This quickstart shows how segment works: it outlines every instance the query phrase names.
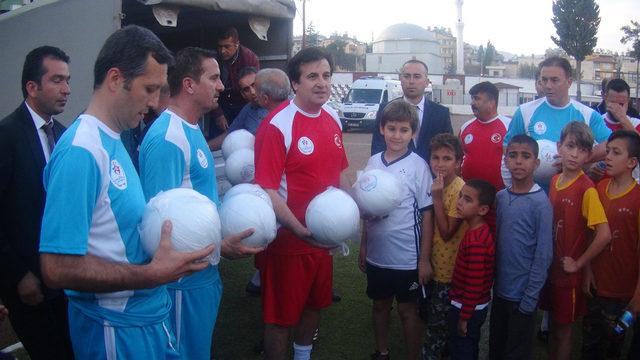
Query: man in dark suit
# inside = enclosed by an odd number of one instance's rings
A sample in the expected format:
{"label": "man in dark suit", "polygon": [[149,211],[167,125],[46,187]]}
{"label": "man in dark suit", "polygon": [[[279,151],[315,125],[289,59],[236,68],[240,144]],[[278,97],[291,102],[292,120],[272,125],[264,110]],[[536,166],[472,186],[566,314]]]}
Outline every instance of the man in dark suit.
{"label": "man in dark suit", "polygon": [[[403,99],[397,99],[392,101],[406,101],[416,106],[420,122],[417,136],[410,144],[410,148],[429,163],[430,156],[430,142],[433,137],[440,133],[453,133],[450,118],[449,109],[441,105],[429,100],[424,97],[424,92],[429,83],[428,76],[428,68],[426,64],[418,60],[410,60],[404,63],[400,76],[400,80],[404,95]],[[386,146],[384,139],[379,130],[380,121],[386,104],[382,104],[377,112],[376,123],[373,133],[371,149],[371,154],[373,155],[385,150]]]}
{"label": "man in dark suit", "polygon": [[40,231],[45,199],[42,176],[44,167],[48,161],[55,142],[66,128],[51,117],[63,111],[70,93],[69,57],[60,49],[49,46],[43,46],[30,51],[25,60],[22,76],[22,90],[25,101],[11,114],[0,121],[0,296],[4,305],[9,309],[9,318],[13,328],[32,359],[72,359],[73,354],[69,340],[66,299],[62,291],[49,289],[44,285],[40,271],[39,250]]}

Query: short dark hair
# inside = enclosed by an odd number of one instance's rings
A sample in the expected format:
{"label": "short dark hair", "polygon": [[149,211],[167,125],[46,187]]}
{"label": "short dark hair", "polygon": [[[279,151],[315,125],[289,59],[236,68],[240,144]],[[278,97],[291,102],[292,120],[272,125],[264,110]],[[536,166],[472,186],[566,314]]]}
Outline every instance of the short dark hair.
{"label": "short dark hair", "polygon": [[381,129],[385,127],[388,122],[408,122],[412,130],[412,134],[416,132],[418,127],[418,116],[416,107],[401,99],[388,103],[383,110],[380,125]]}
{"label": "short dark hair", "polygon": [[542,61],[539,65],[539,70],[541,71],[543,67],[550,67],[554,66],[562,68],[567,78],[573,78],[573,70],[571,65],[569,61],[565,58],[558,56],[551,56]]}
{"label": "short dark hair", "polygon": [[425,74],[429,75],[428,74],[428,67],[426,63],[420,60],[415,59],[411,59],[403,63],[402,67],[403,69],[405,65],[410,64],[419,64],[423,66],[425,70]]}
{"label": "short dark hair", "polygon": [[433,137],[430,142],[430,150],[432,154],[437,150],[443,148],[447,148],[454,152],[456,160],[462,160],[463,156],[463,152],[461,144],[459,138],[449,133],[440,133]]}
{"label": "short dark hair", "polygon": [[529,136],[525,134],[519,134],[514,136],[508,141],[507,147],[508,149],[511,145],[516,144],[528,145],[531,149],[530,149],[533,153],[533,155],[537,158],[539,154],[539,148],[538,143],[534,139]]}
{"label": "short dark hair", "polygon": [[257,74],[258,71],[255,67],[251,66],[246,66],[241,69],[238,74],[238,79],[240,79],[250,74]]}
{"label": "short dark hair", "polygon": [[576,144],[580,149],[584,149],[590,151],[592,150],[594,142],[594,138],[591,130],[584,122],[578,121],[571,121],[562,129],[560,137],[560,143],[564,143],[565,139],[570,135],[575,136]]}
{"label": "short dark hair", "polygon": [[239,36],[238,32],[236,28],[231,26],[226,28],[220,33],[218,34],[217,38],[218,42],[220,40],[224,40],[230,38],[235,41],[239,41]]}
{"label": "short dark hair", "polygon": [[215,59],[215,52],[205,49],[197,47],[188,47],[179,51],[176,55],[175,60],[175,64],[169,68],[168,75],[168,80],[171,96],[174,96],[180,93],[183,79],[189,77],[199,83],[199,79],[203,72],[202,63],[204,59],[209,58]]}
{"label": "short dark hair", "polygon": [[476,95],[480,93],[486,93],[490,99],[498,103],[499,95],[499,91],[497,87],[492,83],[488,81],[478,83],[470,88],[469,93],[472,96]]}
{"label": "short dark hair", "polygon": [[630,92],[630,87],[626,81],[622,79],[618,78],[610,80],[607,84],[606,87],[605,95],[609,90],[612,90],[618,92],[626,92],[629,96]]}
{"label": "short dark hair", "polygon": [[59,48],[51,46],[41,46],[30,51],[27,55],[23,66],[21,83],[23,96],[26,99],[28,95],[26,88],[26,82],[33,81],[40,85],[42,77],[47,71],[43,65],[44,59],[49,58],[62,61],[69,64],[70,58],[64,51]]}
{"label": "short dark hair", "polygon": [[154,33],[147,29],[136,25],[129,25],[121,29],[117,30],[108,37],[99,53],[94,68],[94,90],[100,87],[103,83],[109,69],[118,68],[125,79],[125,85],[127,88],[132,80],[145,72],[146,68],[147,60],[150,54],[159,64],[165,64],[169,66],[173,65],[173,57],[171,53]]}
{"label": "short dark hair", "polygon": [[640,161],[640,135],[634,131],[626,130],[617,130],[612,133],[608,138],[608,142],[618,139],[626,140],[625,141],[627,145],[627,150],[630,157],[634,157]]}
{"label": "short dark hair", "polygon": [[494,203],[496,195],[496,190],[494,186],[486,181],[478,179],[471,179],[467,181],[464,184],[474,189],[478,192],[478,198],[480,205],[484,205],[492,207]]}
{"label": "short dark hair", "polygon": [[324,59],[329,63],[331,73],[333,74],[334,69],[333,60],[330,54],[320,47],[309,47],[301,50],[290,59],[287,64],[287,73],[291,82],[299,83],[301,74],[300,69],[301,65],[312,62],[318,61]]}

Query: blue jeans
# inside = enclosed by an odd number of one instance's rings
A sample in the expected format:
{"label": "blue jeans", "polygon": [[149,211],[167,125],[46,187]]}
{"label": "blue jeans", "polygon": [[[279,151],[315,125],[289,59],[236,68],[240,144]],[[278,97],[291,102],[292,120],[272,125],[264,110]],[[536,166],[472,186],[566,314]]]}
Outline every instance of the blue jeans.
{"label": "blue jeans", "polygon": [[449,332],[449,339],[448,343],[449,349],[450,359],[454,360],[465,359],[478,359],[479,353],[479,342],[481,334],[481,328],[486,318],[488,311],[488,306],[481,310],[475,310],[472,316],[467,323],[467,335],[463,337],[458,335],[458,323],[460,311],[457,307],[451,305],[450,309],[447,315],[447,320]]}

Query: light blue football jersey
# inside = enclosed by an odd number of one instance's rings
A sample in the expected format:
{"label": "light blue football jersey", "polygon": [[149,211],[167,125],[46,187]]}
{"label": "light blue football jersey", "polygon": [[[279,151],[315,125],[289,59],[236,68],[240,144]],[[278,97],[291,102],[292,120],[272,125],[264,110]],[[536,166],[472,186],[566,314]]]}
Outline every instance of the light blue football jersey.
{"label": "light blue football jersey", "polygon": [[586,123],[591,129],[596,142],[601,143],[606,141],[611,132],[605,123],[601,115],[597,112],[583,104],[574,100],[570,100],[569,104],[563,107],[556,107],[548,103],[544,97],[521,105],[517,109],[511,121],[503,143],[505,147],[513,136],[520,134],[526,134],[537,140],[549,140],[555,142],[559,142],[562,129],[570,122],[575,121],[580,121]]}
{"label": "light blue football jersey", "polygon": [[[118,134],[94,117],[83,113],[72,125],[57,143],[51,158],[44,171],[44,184],[47,194],[41,233],[40,252],[47,253],[78,255],[90,254],[114,262],[133,264],[145,264],[150,260],[141,245],[137,226],[144,212],[145,200],[139,178]],[[167,319],[171,304],[166,288],[162,286],[151,289],[128,290],[106,293],[97,293],[66,290],[70,303],[88,317],[111,326],[144,326],[159,323]]]}
{"label": "light blue football jersey", "polygon": [[[194,125],[189,123],[170,110],[166,110],[154,121],[144,138],[139,152],[140,176],[145,197],[148,201],[160,192],[176,188],[190,188],[206,196],[219,207],[220,203],[217,192],[214,161],[204,136],[198,125]],[[171,288],[180,289],[196,288],[210,284],[217,278],[213,273],[218,267],[210,266],[204,270],[187,276],[176,282],[167,285]]]}

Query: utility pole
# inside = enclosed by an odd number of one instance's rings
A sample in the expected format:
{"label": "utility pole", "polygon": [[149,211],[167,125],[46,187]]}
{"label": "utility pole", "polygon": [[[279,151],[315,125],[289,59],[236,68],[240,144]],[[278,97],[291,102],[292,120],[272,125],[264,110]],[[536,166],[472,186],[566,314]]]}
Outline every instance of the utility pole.
{"label": "utility pole", "polygon": [[306,46],[306,0],[302,0],[302,22],[303,28],[302,39],[302,43],[301,48],[305,48]]}
{"label": "utility pole", "polygon": [[464,75],[464,43],[463,34],[464,24],[462,20],[462,12],[463,0],[456,0],[457,14],[457,21],[456,25],[457,31],[457,49],[456,47],[457,55],[456,74],[460,75]]}

